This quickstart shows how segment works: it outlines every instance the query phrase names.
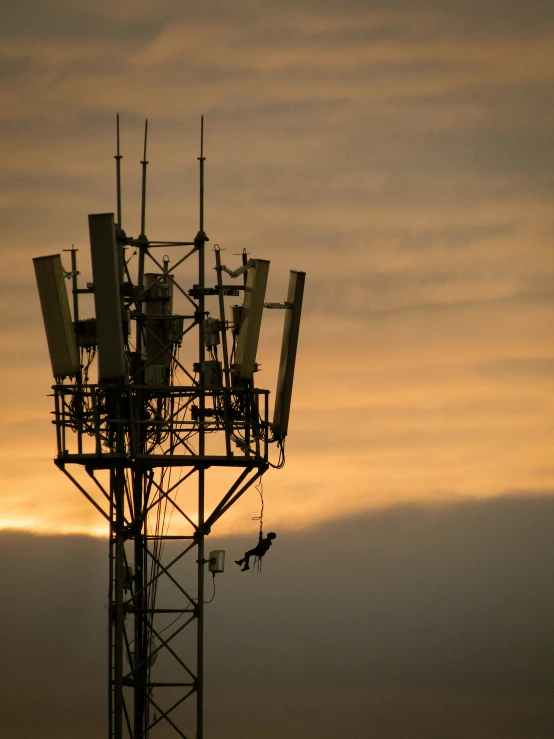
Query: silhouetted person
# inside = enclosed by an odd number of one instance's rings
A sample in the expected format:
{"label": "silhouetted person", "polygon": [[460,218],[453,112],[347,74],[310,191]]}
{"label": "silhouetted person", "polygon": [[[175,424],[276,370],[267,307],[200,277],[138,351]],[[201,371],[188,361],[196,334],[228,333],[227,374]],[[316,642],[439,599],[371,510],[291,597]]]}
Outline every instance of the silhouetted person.
{"label": "silhouetted person", "polygon": [[268,550],[272,544],[272,541],[276,538],[276,534],[272,532],[268,533],[267,537],[263,538],[263,533],[260,531],[258,544],[252,549],[246,552],[243,558],[239,560],[236,560],[236,564],[243,565],[242,571],[250,570],[249,561],[251,556],[262,558]]}

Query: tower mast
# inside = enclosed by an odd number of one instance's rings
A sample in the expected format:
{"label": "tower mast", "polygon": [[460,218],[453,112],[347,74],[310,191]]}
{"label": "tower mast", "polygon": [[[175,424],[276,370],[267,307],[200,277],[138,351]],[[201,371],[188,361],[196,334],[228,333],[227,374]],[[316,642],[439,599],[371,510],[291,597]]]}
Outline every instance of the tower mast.
{"label": "tower mast", "polygon": [[[89,215],[93,284],[78,288],[75,255],[72,251],[73,317],[72,321],[60,255],[37,257],[34,263],[53,372],[57,455],[54,462],[109,524],[109,726],[108,739],[162,739],[167,726],[180,737],[204,739],[204,623],[206,566],[212,574],[223,571],[221,551],[206,555],[206,538],[223,515],[269,468],[282,466],[302,297],[303,273],[294,273],[285,304],[264,303],[269,261],[244,258],[241,266],[233,271],[221,263],[221,250],[215,249],[216,286],[206,285],[206,237],[204,218],[204,122],[201,118],[199,169],[199,230],[192,241],[149,240],[146,235],[147,120],[144,132],[140,232],[136,239],[122,231],[119,120],[118,115],[116,164],[117,222],[112,213]],[[287,309],[278,393],[280,414],[269,423],[268,390],[255,387],[256,351],[264,306]],[[79,299],[84,292],[94,296],[95,317],[83,319]],[[197,255],[196,282],[191,287],[182,284],[189,271],[178,271]],[[233,306],[234,323],[225,318],[225,299],[243,296],[242,306]],[[226,483],[209,486],[206,478],[214,470],[226,473]],[[135,276],[131,275],[125,249],[138,251]],[[223,283],[223,273],[246,278],[232,285]],[[276,441],[280,461],[272,465],[269,450]],[[88,380],[93,367],[97,367],[97,379]],[[216,352],[222,344],[223,364]],[[220,320],[209,317],[209,307]]]}

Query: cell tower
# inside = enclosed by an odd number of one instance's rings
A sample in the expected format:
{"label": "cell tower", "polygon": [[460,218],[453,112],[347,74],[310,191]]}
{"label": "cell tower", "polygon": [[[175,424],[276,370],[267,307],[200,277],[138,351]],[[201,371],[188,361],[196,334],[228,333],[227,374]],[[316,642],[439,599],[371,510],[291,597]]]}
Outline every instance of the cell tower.
{"label": "cell tower", "polygon": [[[199,230],[192,241],[152,241],[146,237],[147,121],[145,125],[140,236],[132,238],[123,231],[121,202],[119,115],[117,121],[117,213],[88,215],[93,282],[80,287],[76,249],[71,250],[71,271],[65,271],[59,254],[33,259],[55,385],[53,389],[57,453],[55,463],[109,523],[109,739],[155,739],[168,736],[204,739],[203,703],[205,575],[223,571],[224,552],[214,550],[206,558],[205,540],[218,520],[270,468],[284,465],[284,443],[287,433],[305,274],[292,270],[285,303],[265,303],[269,261],[243,256],[235,271],[222,264],[221,251],[214,247],[215,284],[206,285],[206,234],[204,230],[204,180],[203,119],[199,163],[200,187]],[[269,421],[269,391],[255,386],[256,354],[264,308],[284,308],[285,320],[273,418]],[[93,295],[95,317],[80,318],[81,297]],[[73,311],[72,318],[65,281],[71,279]],[[278,450],[272,463],[272,443]],[[225,305],[231,297],[237,305]]]}

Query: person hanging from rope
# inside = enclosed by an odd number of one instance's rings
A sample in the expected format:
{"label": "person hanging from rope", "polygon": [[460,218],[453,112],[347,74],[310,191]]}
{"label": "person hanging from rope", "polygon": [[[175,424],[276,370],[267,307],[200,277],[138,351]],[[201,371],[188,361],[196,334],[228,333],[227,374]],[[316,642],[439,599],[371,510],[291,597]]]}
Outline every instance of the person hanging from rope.
{"label": "person hanging from rope", "polygon": [[246,571],[250,569],[249,564],[250,557],[257,557],[261,560],[271,546],[273,541],[276,537],[276,534],[272,532],[268,533],[267,537],[263,538],[263,533],[260,529],[259,539],[258,544],[252,549],[246,552],[243,558],[235,561],[238,566],[244,565],[241,571]]}

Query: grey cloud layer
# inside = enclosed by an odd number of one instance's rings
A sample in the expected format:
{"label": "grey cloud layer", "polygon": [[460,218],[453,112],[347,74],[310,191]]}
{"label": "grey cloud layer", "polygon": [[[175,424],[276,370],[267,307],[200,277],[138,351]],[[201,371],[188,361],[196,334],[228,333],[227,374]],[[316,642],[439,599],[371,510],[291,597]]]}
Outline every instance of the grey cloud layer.
{"label": "grey cloud layer", "polygon": [[[531,497],[430,508],[402,508],[371,516],[357,516],[297,535],[281,531],[264,564],[262,576],[240,573],[232,561],[251,541],[247,539],[210,537],[210,545],[227,549],[229,570],[217,580],[217,596],[207,612],[208,727],[211,734],[230,739],[253,739],[262,731],[267,738],[316,736],[331,739],[345,720],[351,739],[363,739],[376,731],[380,737],[503,736],[515,739],[546,739],[554,730],[554,713],[548,697],[554,688],[551,666],[554,655],[554,633],[551,621],[554,593],[551,582],[553,499]],[[102,731],[105,689],[107,543],[82,538],[40,538],[3,532],[0,538],[3,562],[11,562],[0,574],[5,601],[10,604],[2,614],[4,725],[13,739],[21,739],[40,727],[42,736],[64,739],[78,733],[87,739]]]}

